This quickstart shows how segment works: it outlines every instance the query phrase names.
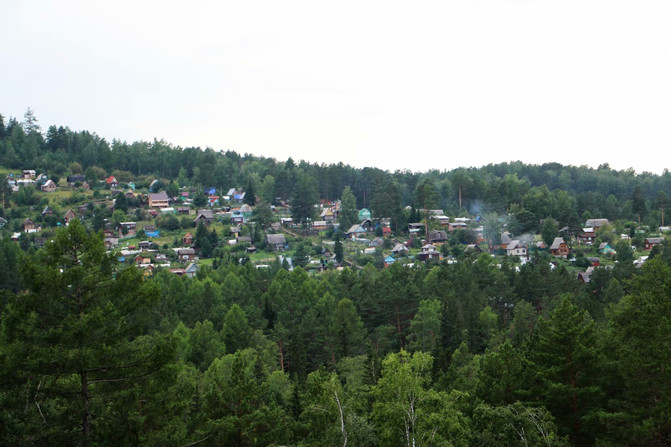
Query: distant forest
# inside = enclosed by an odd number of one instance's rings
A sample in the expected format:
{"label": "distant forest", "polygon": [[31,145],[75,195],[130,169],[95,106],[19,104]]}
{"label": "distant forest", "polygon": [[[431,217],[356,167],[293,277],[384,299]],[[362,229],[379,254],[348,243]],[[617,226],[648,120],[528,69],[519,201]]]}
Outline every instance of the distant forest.
{"label": "distant forest", "polygon": [[516,216],[513,226],[514,233],[539,232],[541,220],[552,217],[561,225],[576,228],[589,217],[636,221],[654,227],[661,224],[661,211],[668,199],[666,192],[671,190],[671,174],[666,169],[662,175],[613,170],[605,163],[597,168],[550,163],[531,165],[520,162],[493,164],[477,168],[464,168],[440,171],[427,166],[427,172],[394,171],[390,172],[374,168],[357,169],[346,164],[318,164],[290,159],[283,161],[228,151],[224,152],[194,147],[180,148],[163,141],[129,143],[116,140],[109,142],[89,131],[73,131],[66,127],[51,125],[44,133],[30,109],[21,122],[14,118],[6,119],[0,115],[0,164],[10,169],[32,169],[58,176],[82,173],[90,179],[101,179],[112,173],[121,182],[135,181],[138,186],[146,186],[156,178],[176,181],[180,186],[193,185],[217,188],[218,192],[237,186],[259,194],[263,190],[270,200],[291,200],[297,181],[304,175],[316,180],[320,198],[325,201],[338,200],[346,186],[350,186],[360,208],[369,207],[376,217],[395,217],[399,225],[404,224],[399,208],[413,205],[417,208],[438,208],[451,216],[509,213]]}

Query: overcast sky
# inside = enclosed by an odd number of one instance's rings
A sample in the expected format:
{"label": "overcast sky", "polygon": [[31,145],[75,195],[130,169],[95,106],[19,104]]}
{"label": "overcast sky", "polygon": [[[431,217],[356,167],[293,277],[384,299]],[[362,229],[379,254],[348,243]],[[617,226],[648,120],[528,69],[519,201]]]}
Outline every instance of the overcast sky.
{"label": "overcast sky", "polygon": [[175,145],[209,147],[277,158],[380,167],[384,169],[443,170],[517,160],[529,163],[556,161],[564,164],[597,166],[607,162],[614,168],[660,173],[671,164],[671,1],[567,0],[470,0],[425,2],[295,1],[111,1],[0,1],[0,114],[21,119],[27,107],[32,108],[44,131],[51,123],[127,141],[162,139]]}

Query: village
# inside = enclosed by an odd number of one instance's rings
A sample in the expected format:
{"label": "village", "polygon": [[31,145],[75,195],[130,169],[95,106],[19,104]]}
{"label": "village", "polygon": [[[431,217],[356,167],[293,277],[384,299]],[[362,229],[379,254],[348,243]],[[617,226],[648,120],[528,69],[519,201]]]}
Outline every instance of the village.
{"label": "village", "polygon": [[618,233],[614,224],[603,218],[587,219],[578,231],[568,228],[555,228],[554,233],[515,235],[506,230],[505,218],[499,218],[497,231],[487,230],[482,216],[448,217],[441,209],[416,210],[414,216],[419,216],[421,221],[408,223],[407,228],[393,229],[391,219],[373,217],[371,211],[365,208],[356,210],[357,222],[341,229],[342,201],[322,201],[314,205],[313,216],[306,221],[295,222],[291,213],[291,203],[280,200],[271,205],[248,199],[243,188],[233,187],[228,189],[183,187],[158,179],[141,189],[132,182],[119,182],[113,174],[92,183],[79,173],[60,179],[31,170],[7,173],[7,184],[12,194],[3,200],[16,202],[0,221],[5,232],[25,250],[42,247],[53,236],[55,229],[77,219],[102,234],[106,248],[118,254],[119,261],[134,264],[148,275],[153,275],[157,269],[167,269],[176,275],[194,277],[200,268],[213,266],[223,255],[234,256],[239,263],[250,262],[258,268],[267,268],[277,263],[291,270],[295,265],[312,272],[370,265],[383,269],[397,263],[411,268],[419,263],[458,262],[461,257],[485,254],[516,265],[523,265],[537,255],[548,253],[552,268],[562,265],[571,270],[578,281],[588,282],[596,268],[611,268],[618,260],[616,248],[625,247],[632,254],[621,258],[640,266],[654,247],[662,243],[668,227],[623,229]]}

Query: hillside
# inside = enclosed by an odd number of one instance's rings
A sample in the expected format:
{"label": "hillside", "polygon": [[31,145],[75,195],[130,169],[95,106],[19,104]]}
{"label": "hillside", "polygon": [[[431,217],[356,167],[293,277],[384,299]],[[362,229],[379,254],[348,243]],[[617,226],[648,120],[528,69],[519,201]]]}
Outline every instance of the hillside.
{"label": "hillside", "polygon": [[34,117],[21,121],[0,118],[0,164],[2,201],[0,363],[0,444],[292,445],[667,445],[671,442],[668,361],[671,261],[665,217],[671,176],[552,164],[537,166],[516,162],[450,171],[397,172],[276,160],[208,149],[174,147],[164,142],[107,142],[93,133],[52,126],[43,133]]}

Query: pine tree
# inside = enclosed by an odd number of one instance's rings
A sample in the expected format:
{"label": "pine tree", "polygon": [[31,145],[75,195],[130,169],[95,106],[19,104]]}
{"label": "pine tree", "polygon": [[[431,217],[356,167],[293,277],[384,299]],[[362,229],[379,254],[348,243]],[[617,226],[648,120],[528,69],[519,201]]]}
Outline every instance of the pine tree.
{"label": "pine tree", "polygon": [[[169,339],[149,335],[143,329],[150,309],[157,303],[159,291],[143,280],[142,272],[134,268],[118,268],[114,255],[106,254],[100,235],[87,233],[79,221],[73,220],[68,227],[60,230],[51,244],[46,245],[44,251],[24,262],[22,266],[22,275],[25,280],[26,292],[12,297],[2,318],[0,359],[3,381],[5,406],[0,439],[6,444],[13,444],[15,440],[11,436],[17,426],[23,431],[24,441],[38,444],[48,439],[70,444],[88,444],[106,439],[103,420],[122,413],[131,418],[139,404],[120,396],[124,389],[142,384],[144,379],[154,372],[161,369],[173,352]],[[31,405],[20,404],[24,396],[31,396]]]}

